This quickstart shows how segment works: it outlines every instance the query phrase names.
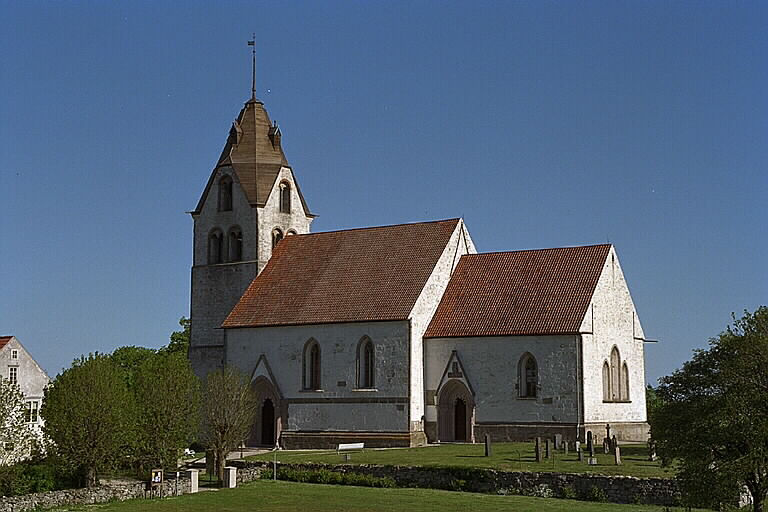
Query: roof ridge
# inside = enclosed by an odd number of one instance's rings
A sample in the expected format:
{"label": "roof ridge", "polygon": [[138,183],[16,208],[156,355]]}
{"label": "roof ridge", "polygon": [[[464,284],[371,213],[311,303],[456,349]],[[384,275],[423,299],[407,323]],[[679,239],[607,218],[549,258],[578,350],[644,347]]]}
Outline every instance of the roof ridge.
{"label": "roof ridge", "polygon": [[462,256],[470,256],[474,257],[479,256],[499,254],[508,254],[528,252],[538,252],[569,249],[577,249],[599,247],[612,247],[613,244],[608,243],[606,244],[598,244],[582,245],[566,246],[543,248],[514,250],[508,251],[500,251],[480,252],[472,254],[466,254]]}
{"label": "roof ridge", "polygon": [[369,230],[376,229],[392,228],[397,227],[439,223],[455,221],[460,221],[462,218],[450,218],[448,219],[444,219],[428,221],[424,221],[408,222],[396,224],[375,226],[358,227],[356,228],[341,229],[311,233],[298,234],[292,236],[303,237],[344,232]]}

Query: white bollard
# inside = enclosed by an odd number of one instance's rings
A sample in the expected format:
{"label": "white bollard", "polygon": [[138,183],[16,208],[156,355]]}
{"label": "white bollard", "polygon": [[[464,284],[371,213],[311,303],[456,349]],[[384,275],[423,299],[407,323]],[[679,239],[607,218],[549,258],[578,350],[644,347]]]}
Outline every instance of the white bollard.
{"label": "white bollard", "polygon": [[186,470],[186,474],[185,476],[189,478],[190,482],[190,493],[197,493],[199,489],[199,474],[198,470],[194,469]]}
{"label": "white bollard", "polygon": [[226,488],[235,488],[237,484],[236,478],[237,470],[235,467],[228,467],[230,466],[224,468],[224,485],[222,485]]}

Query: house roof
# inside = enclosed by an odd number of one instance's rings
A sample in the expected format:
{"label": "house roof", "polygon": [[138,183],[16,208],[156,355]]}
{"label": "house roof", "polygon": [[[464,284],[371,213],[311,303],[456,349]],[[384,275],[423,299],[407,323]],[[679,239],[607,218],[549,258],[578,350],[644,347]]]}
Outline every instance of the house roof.
{"label": "house roof", "polygon": [[[282,167],[290,167],[282,149],[280,129],[271,121],[262,101],[251,99],[245,103],[233,124],[221,155],[196,208],[192,213],[199,213],[212,186],[217,169],[228,166],[233,168],[242,189],[251,205],[261,207],[265,205],[271,191]],[[311,215],[302,193],[296,183],[297,190],[306,214]]]}
{"label": "house roof", "polygon": [[13,337],[14,336],[1,336],[0,339],[0,349],[4,348],[10,341]]}
{"label": "house roof", "polygon": [[577,333],[587,310],[611,246],[601,245],[465,255],[461,258],[432,320],[425,333],[424,338],[561,334]]}
{"label": "house roof", "polygon": [[264,270],[256,277],[223,324],[224,328],[394,320],[407,319],[460,219],[438,221],[288,236],[278,244]]}

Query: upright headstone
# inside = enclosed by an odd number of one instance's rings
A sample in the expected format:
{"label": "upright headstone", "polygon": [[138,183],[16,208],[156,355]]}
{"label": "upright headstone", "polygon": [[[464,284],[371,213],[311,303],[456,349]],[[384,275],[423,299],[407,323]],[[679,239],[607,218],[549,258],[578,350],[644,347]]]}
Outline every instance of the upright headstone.
{"label": "upright headstone", "polygon": [[608,438],[604,438],[603,441],[603,449],[605,454],[609,454],[611,450],[610,449],[610,439]]}
{"label": "upright headstone", "polygon": [[618,447],[618,441],[615,435],[611,437],[611,449],[614,450]]}
{"label": "upright headstone", "polygon": [[617,444],[614,449],[614,453],[615,463],[616,465],[620,465],[622,464],[621,459],[620,448]]}
{"label": "upright headstone", "polygon": [[590,443],[588,445],[589,455],[590,459],[594,458],[595,457],[594,444]]}
{"label": "upright headstone", "polygon": [[593,450],[593,435],[591,431],[587,431],[587,451],[592,452]]}
{"label": "upright headstone", "polygon": [[613,433],[611,427],[609,423],[607,423],[606,426],[606,436],[605,436],[607,439],[611,439],[613,435]]}
{"label": "upright headstone", "polygon": [[484,438],[485,444],[485,456],[489,458],[492,454],[491,442],[490,435],[486,433]]}
{"label": "upright headstone", "polygon": [[579,462],[584,462],[584,453],[582,449],[580,447],[578,450],[578,456]]}
{"label": "upright headstone", "polygon": [[576,442],[575,440],[575,444],[574,448],[576,452],[582,451],[581,450],[581,442],[577,440]]}
{"label": "upright headstone", "polygon": [[554,439],[554,448],[555,450],[559,450],[561,449],[562,439],[562,434],[555,434]]}
{"label": "upright headstone", "polygon": [[562,442],[563,451],[565,456],[569,455],[568,454],[568,442],[567,440]]}
{"label": "upright headstone", "polygon": [[545,444],[545,458],[550,458],[550,440],[548,439],[546,439]]}
{"label": "upright headstone", "polygon": [[649,461],[655,462],[657,460],[656,447],[656,443],[653,441],[649,441],[648,444]]}
{"label": "upright headstone", "polygon": [[541,462],[542,460],[542,453],[541,438],[536,436],[535,441],[535,450],[536,462]]}

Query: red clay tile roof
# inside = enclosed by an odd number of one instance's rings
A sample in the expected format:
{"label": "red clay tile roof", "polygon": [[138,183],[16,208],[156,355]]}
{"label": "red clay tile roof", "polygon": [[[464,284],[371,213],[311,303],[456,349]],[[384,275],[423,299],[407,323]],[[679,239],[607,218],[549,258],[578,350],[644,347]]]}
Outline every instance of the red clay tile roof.
{"label": "red clay tile roof", "polygon": [[223,324],[224,328],[392,320],[406,320],[458,223],[459,219],[289,236],[279,243],[261,274],[256,277]]}
{"label": "red clay tile roof", "polygon": [[8,344],[12,337],[13,336],[4,336],[0,337],[0,349],[1,349],[7,344]]}
{"label": "red clay tile roof", "polygon": [[424,338],[517,335],[562,334],[577,333],[585,315],[611,246],[607,245],[464,255],[457,266],[434,316],[425,333]]}

